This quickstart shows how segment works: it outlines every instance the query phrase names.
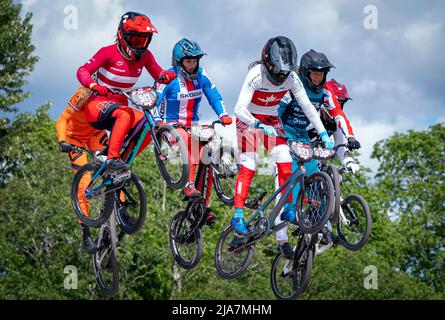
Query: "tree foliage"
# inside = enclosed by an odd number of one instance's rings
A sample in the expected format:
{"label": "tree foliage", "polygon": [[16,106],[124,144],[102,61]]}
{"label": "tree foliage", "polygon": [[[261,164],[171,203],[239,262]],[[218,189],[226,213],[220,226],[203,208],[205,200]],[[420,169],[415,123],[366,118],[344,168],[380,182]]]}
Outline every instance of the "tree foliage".
{"label": "tree foliage", "polygon": [[33,69],[34,65],[39,59],[31,54],[35,49],[31,42],[32,26],[31,22],[32,14],[27,12],[23,20],[20,18],[21,4],[14,4],[12,0],[0,0],[0,96],[0,111],[12,112],[17,110],[12,106],[22,101],[30,95],[22,89],[27,83],[25,79]]}
{"label": "tree foliage", "polygon": [[388,139],[376,143],[372,156],[381,162],[376,178],[377,186],[388,212],[393,214],[398,231],[403,234],[404,242],[402,246],[403,256],[400,269],[421,279],[438,290],[443,292],[445,288],[445,162],[445,124],[435,124],[425,131],[419,131],[410,130],[405,134],[396,133]]}
{"label": "tree foliage", "polygon": [[[21,114],[14,121],[0,143],[0,158],[7,158],[16,165],[8,172],[6,180],[0,190],[0,299],[103,299],[94,277],[90,258],[82,247],[80,230],[70,203],[69,192],[72,179],[68,157],[58,151],[54,123],[48,116],[48,105],[38,109],[35,114]],[[218,218],[217,223],[213,228],[203,227],[204,253],[201,263],[191,271],[181,270],[174,262],[168,243],[168,226],[172,217],[185,206],[180,191],[167,189],[156,167],[152,150],[148,149],[137,159],[134,170],[142,179],[148,198],[148,216],[142,231],[136,235],[124,239],[117,256],[121,275],[119,299],[273,299],[269,278],[271,264],[277,245],[271,236],[258,244],[253,262],[245,274],[239,279],[227,281],[218,276],[214,267],[213,256],[217,239],[224,226],[229,223],[233,210],[223,204],[213,195],[211,205]],[[412,246],[406,246],[408,230],[398,230],[404,223],[388,219],[388,205],[385,201],[387,191],[370,183],[363,171],[357,178],[348,177],[344,184],[344,193],[361,193],[368,201],[372,211],[373,227],[370,242],[360,252],[349,252],[339,246],[315,258],[313,275],[308,289],[301,298],[306,299],[444,299],[438,288],[441,280],[436,278],[433,283],[424,274],[405,267],[412,257],[417,257],[417,251],[407,250]],[[68,290],[63,287],[65,276],[64,269],[68,264],[77,267],[79,281],[77,290]],[[376,265],[378,272],[378,289],[364,289],[365,266]],[[257,194],[260,189],[273,192],[273,176],[259,175],[255,178],[251,194]],[[421,239],[416,247],[422,253],[433,241],[440,241],[434,233],[418,232],[415,239]],[[432,237],[432,242],[422,242],[425,236]],[[436,266],[437,261],[432,258],[430,264]]]}

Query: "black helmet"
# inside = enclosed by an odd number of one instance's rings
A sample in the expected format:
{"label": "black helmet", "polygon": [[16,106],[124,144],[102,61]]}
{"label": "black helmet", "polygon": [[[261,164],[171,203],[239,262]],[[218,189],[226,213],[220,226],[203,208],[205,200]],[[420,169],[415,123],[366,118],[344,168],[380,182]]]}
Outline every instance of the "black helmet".
{"label": "black helmet", "polygon": [[[325,54],[317,52],[312,49],[305,53],[302,57],[300,63],[300,72],[303,82],[307,83],[312,90],[317,93],[320,93],[322,90],[326,81],[327,74],[334,66],[330,63]],[[319,71],[324,72],[324,77],[321,83],[317,85],[313,84],[309,75],[310,71]]]}
{"label": "black helmet", "polygon": [[265,45],[262,52],[262,62],[266,68],[267,72],[266,74],[269,81],[275,85],[281,85],[286,80],[290,73],[290,72],[295,70],[297,66],[297,51],[292,41],[286,37],[280,36],[269,39]]}

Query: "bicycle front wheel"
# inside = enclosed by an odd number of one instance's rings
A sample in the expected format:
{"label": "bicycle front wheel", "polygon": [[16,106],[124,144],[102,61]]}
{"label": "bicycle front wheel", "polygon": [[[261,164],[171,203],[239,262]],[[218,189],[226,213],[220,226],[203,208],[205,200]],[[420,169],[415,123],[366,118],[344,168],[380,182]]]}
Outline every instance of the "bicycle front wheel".
{"label": "bicycle front wheel", "polygon": [[117,221],[122,231],[127,234],[135,234],[142,228],[146,218],[147,210],[147,201],[145,191],[142,183],[140,179],[136,174],[132,173],[130,179],[126,181],[122,187],[115,191],[115,199],[118,205],[117,208]]}
{"label": "bicycle front wheel", "polygon": [[71,201],[76,214],[80,221],[85,225],[89,227],[98,227],[105,223],[111,215],[114,202],[113,192],[109,191],[110,186],[106,186],[104,177],[100,174],[93,182],[92,179],[101,166],[96,163],[88,163],[78,170],[73,179],[71,190]]}
{"label": "bicycle front wheel", "polygon": [[371,225],[372,221],[369,206],[363,197],[359,195],[348,195],[343,201],[341,205],[341,213],[337,229],[339,238],[343,246],[349,250],[356,251],[362,248],[368,241],[371,230]]}
{"label": "bicycle front wheel", "polygon": [[168,125],[160,127],[156,134],[156,139],[160,148],[159,151],[155,146],[155,152],[157,165],[162,176],[168,185],[173,188],[178,189],[183,188],[188,180],[189,176],[189,164],[187,148],[182,138],[176,129]]}
{"label": "bicycle front wheel", "polygon": [[300,188],[300,192],[297,199],[296,208],[297,223],[303,233],[312,234],[319,232],[327,222],[332,212],[334,204],[334,188],[330,177],[324,172],[317,172],[304,179],[304,188]]}
{"label": "bicycle front wheel", "polygon": [[213,162],[215,166],[213,177],[215,191],[220,200],[225,204],[230,206],[234,206],[234,196],[235,184],[236,180],[239,170],[239,161],[237,161],[236,153],[234,148],[230,146],[225,145],[220,147],[215,155]]}

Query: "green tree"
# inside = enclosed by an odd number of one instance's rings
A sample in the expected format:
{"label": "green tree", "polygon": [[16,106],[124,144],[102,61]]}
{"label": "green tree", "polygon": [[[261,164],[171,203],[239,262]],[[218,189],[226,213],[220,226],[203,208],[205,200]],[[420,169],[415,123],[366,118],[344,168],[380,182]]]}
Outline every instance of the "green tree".
{"label": "green tree", "polygon": [[[94,276],[90,258],[82,247],[81,233],[70,203],[70,189],[72,178],[68,157],[58,150],[54,123],[48,115],[49,106],[43,106],[33,114],[25,113],[18,115],[0,142],[0,159],[8,159],[16,165],[10,170],[0,190],[0,299],[103,299]],[[230,221],[233,209],[222,204],[214,194],[210,205],[219,218],[213,228],[204,227],[202,231],[204,242],[204,253],[200,264],[192,270],[182,270],[174,263],[168,241],[168,226],[173,216],[185,207],[180,191],[166,188],[156,166],[151,147],[138,157],[133,169],[141,178],[146,190],[148,215],[144,227],[138,234],[125,238],[118,250],[117,258],[120,270],[120,286],[119,299],[274,299],[269,280],[271,262],[277,248],[273,235],[258,243],[253,261],[244,275],[238,279],[230,281],[223,280],[216,273],[213,260],[215,247],[220,232]],[[399,222],[391,221],[387,216],[386,193],[368,181],[364,171],[357,176],[345,177],[344,194],[360,193],[368,200],[373,220],[373,227],[369,243],[360,252],[349,252],[339,246],[316,258],[310,284],[301,299],[445,299],[444,295],[415,273],[403,270],[403,262],[409,260],[410,254],[403,246],[405,234],[400,232]],[[273,192],[274,180],[273,175],[255,175],[250,195],[255,195],[265,189],[269,195]],[[78,290],[68,290],[63,287],[65,276],[64,270],[68,264],[78,267]],[[378,271],[378,289],[365,289],[364,284],[364,268],[369,265],[376,266]],[[295,244],[296,239],[290,237],[291,242]],[[93,230],[93,235],[97,236],[97,230]]]}
{"label": "green tree", "polygon": [[22,21],[20,14],[22,4],[14,4],[12,0],[0,0],[0,98],[0,111],[9,112],[13,112],[18,110],[12,106],[22,101],[31,94],[24,92],[23,88],[27,83],[25,79],[33,69],[34,64],[38,61],[37,57],[32,55],[35,48],[31,43],[32,25],[30,22],[32,17],[32,13],[27,13]]}
{"label": "green tree", "polygon": [[445,291],[445,159],[445,124],[436,124],[423,131],[410,130],[404,134],[397,133],[388,139],[382,140],[375,144],[372,156],[381,162],[376,179],[388,212],[393,214],[394,223],[405,240],[402,249],[404,254],[401,263],[401,270],[413,275],[432,286],[438,291]]}

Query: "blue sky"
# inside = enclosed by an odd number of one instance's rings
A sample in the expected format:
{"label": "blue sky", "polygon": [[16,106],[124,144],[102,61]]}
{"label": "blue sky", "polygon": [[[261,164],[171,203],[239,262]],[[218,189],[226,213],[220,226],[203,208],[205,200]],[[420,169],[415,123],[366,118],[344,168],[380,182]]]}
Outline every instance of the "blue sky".
{"label": "blue sky", "polygon": [[[170,67],[172,46],[183,36],[197,41],[208,54],[201,61],[214,80],[225,101],[228,111],[232,115],[249,63],[259,58],[262,46],[271,36],[284,35],[294,40],[299,56],[311,49],[324,52],[336,67],[329,75],[346,84],[353,100],[345,107],[359,141],[363,143],[361,162],[375,170],[378,164],[368,158],[373,144],[397,131],[402,132],[408,129],[424,129],[431,124],[445,121],[443,78],[445,67],[444,49],[445,45],[444,19],[445,3],[441,1],[345,1],[294,1],[251,1],[219,0],[215,1],[187,0],[178,1],[80,0],[24,0],[23,12],[33,12],[33,42],[40,60],[29,78],[28,89],[33,96],[18,106],[21,111],[30,111],[51,99],[54,104],[50,114],[55,120],[79,84],[75,76],[77,68],[84,63],[100,48],[113,42],[120,16],[127,11],[145,12],[159,31],[149,47],[162,67]],[[77,29],[66,29],[64,24],[68,15],[63,10],[74,6],[78,14]],[[370,4],[377,10],[377,29],[367,29],[364,25],[370,14],[364,9]],[[201,105],[202,118],[208,120],[215,116],[206,102]],[[152,81],[146,74],[137,85],[144,85]]]}

